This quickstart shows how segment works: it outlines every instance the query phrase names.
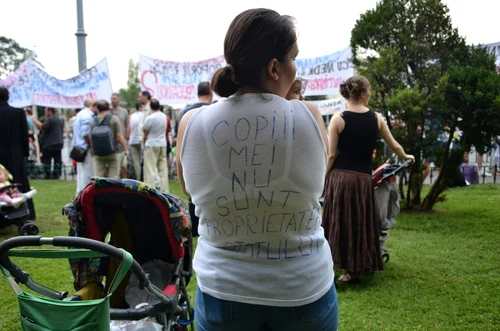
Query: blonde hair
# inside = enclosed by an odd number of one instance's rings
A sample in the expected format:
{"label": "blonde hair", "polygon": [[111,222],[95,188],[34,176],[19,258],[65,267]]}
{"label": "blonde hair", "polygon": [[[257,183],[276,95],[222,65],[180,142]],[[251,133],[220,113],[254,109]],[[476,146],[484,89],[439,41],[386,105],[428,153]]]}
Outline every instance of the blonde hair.
{"label": "blonde hair", "polygon": [[8,178],[9,178],[11,174],[10,173],[6,168],[0,167],[0,173],[4,173],[8,180]]}

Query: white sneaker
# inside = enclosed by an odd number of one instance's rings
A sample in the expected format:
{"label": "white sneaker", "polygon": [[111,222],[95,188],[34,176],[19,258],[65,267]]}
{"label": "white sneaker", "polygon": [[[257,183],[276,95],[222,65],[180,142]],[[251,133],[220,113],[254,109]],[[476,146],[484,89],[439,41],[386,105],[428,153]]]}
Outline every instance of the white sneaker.
{"label": "white sneaker", "polygon": [[37,194],[37,190],[35,189],[33,189],[23,194],[23,196],[27,199],[31,199]]}
{"label": "white sneaker", "polygon": [[14,208],[18,209],[21,204],[25,202],[25,199],[22,197],[16,197],[18,198],[14,198],[11,200],[11,204]]}

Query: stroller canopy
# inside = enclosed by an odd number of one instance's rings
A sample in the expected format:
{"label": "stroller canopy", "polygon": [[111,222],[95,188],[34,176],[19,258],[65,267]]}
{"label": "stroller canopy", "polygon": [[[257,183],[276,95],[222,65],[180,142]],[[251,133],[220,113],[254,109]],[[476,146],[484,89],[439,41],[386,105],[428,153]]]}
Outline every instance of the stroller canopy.
{"label": "stroller canopy", "polygon": [[160,259],[164,261],[171,261],[184,257],[183,242],[188,238],[190,231],[190,221],[185,210],[181,210],[186,207],[180,198],[167,194],[163,194],[141,182],[129,179],[117,180],[102,178],[98,178],[86,187],[75,199],[73,205],[76,209],[77,215],[73,215],[76,219],[73,226],[74,235],[101,241],[105,241],[106,234],[111,233],[117,222],[124,226],[125,231],[119,231],[120,235],[124,232],[128,232],[134,250],[133,255],[140,264],[155,259]]}

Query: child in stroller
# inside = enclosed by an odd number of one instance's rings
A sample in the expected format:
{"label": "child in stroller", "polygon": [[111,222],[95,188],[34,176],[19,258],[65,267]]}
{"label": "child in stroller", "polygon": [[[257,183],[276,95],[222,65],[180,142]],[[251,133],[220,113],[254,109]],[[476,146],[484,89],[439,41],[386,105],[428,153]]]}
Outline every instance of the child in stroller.
{"label": "child in stroller", "polygon": [[34,235],[38,234],[39,230],[36,224],[30,220],[30,212],[28,206],[25,202],[29,199],[32,199],[37,192],[35,189],[25,193],[21,193],[18,188],[22,185],[18,184],[11,184],[12,177],[8,170],[1,165],[0,166],[0,228],[4,228],[10,225],[14,224],[18,225],[20,235]]}
{"label": "child in stroller", "polygon": [[28,199],[30,199],[36,194],[36,190],[32,190],[23,194],[21,194],[17,188],[17,185],[10,185],[9,179],[12,177],[6,168],[0,168],[0,207],[6,205],[10,205],[17,209],[18,207]]}

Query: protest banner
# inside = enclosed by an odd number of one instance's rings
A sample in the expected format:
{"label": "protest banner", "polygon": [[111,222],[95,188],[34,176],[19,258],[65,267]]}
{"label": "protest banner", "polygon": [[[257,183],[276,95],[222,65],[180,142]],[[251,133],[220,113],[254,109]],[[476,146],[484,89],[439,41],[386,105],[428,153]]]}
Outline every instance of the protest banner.
{"label": "protest banner", "polygon": [[24,61],[14,73],[5,79],[0,81],[0,86],[6,87],[9,91],[9,101],[10,106],[15,107],[23,107],[27,106],[32,105],[32,90],[30,82],[29,73],[29,66],[30,61]]}
{"label": "protest banner", "polygon": [[[161,60],[142,55],[140,57],[139,72],[141,84],[141,89],[149,91],[153,97],[159,100],[161,104],[178,104],[193,103],[197,101],[197,85],[204,81],[210,81],[214,72],[226,64],[223,56],[221,56],[198,62],[178,62]],[[296,60],[297,70],[297,75],[308,80],[306,96],[338,94],[340,84],[355,73],[352,61],[352,51],[349,47],[335,53],[320,57]]]}
{"label": "protest banner", "polygon": [[10,76],[6,79],[0,82],[0,86],[6,86],[9,90],[10,95],[9,104],[14,107],[22,107],[34,105],[58,108],[79,108],[83,107],[84,99],[91,98],[95,100],[101,99],[110,100],[112,90],[106,57],[93,67],[84,70],[74,77],[66,80],[60,80],[48,74],[38,63],[29,60],[22,63],[20,67]]}
{"label": "protest banner", "polygon": [[139,70],[141,85],[141,89],[149,91],[153,97],[159,100],[161,104],[184,104],[197,102],[197,87],[200,82],[206,81],[210,81],[214,72],[225,65],[225,61],[223,56],[217,57],[202,61],[194,62],[177,62],[160,60],[141,55],[140,60]]}
{"label": "protest banner", "polygon": [[324,116],[331,115],[337,113],[343,112],[346,108],[346,101],[342,98],[337,98],[333,99],[324,100],[316,101],[309,101],[315,104],[319,109],[323,117]]}
{"label": "protest banner", "polygon": [[307,89],[304,96],[330,95],[334,95],[339,93],[340,84],[354,75],[354,66],[352,62],[352,51],[350,47],[348,47],[337,52],[325,56],[306,59],[296,59],[297,75],[299,76],[308,79]]}

